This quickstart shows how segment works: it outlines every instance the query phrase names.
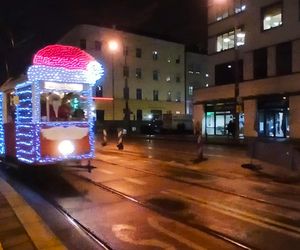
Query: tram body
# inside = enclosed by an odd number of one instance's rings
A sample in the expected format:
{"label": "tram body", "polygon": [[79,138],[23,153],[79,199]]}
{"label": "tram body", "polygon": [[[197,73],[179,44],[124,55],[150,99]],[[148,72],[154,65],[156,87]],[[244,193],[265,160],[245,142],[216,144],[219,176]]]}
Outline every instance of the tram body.
{"label": "tram body", "polygon": [[94,158],[94,116],[92,96],[92,87],[103,74],[103,67],[90,55],[76,47],[59,45],[51,45],[42,49],[35,54],[33,61],[33,65],[28,68],[26,80],[22,82],[8,81],[1,86],[0,101],[0,154],[7,158],[12,158],[24,163],[36,165],[43,164],[52,164],[64,161],[81,160],[88,160]]}

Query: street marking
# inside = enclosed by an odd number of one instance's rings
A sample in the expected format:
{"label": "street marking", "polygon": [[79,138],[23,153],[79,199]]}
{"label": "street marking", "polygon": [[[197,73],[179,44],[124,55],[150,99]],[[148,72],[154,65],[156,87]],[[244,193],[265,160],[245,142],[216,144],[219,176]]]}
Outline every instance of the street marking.
{"label": "street marking", "polygon": [[103,172],[103,173],[111,175],[115,173],[114,172],[107,170],[103,169],[99,169],[99,171]]}
{"label": "street marking", "polygon": [[170,237],[173,238],[178,241],[186,245],[192,249],[199,250],[204,250],[206,249],[183,237],[182,236],[168,230],[161,226],[158,221],[154,218],[153,217],[149,217],[148,220],[149,225],[156,229],[158,231],[165,234]]}
{"label": "street marking", "polygon": [[130,225],[122,224],[112,225],[112,230],[117,238],[121,240],[122,241],[135,245],[146,246],[157,247],[166,250],[175,250],[177,249],[173,246],[169,244],[156,239],[143,239],[139,240],[134,238],[133,235],[136,231],[136,227]]}
{"label": "street marking", "polygon": [[186,200],[194,203],[208,208],[224,214],[233,217],[255,224],[266,228],[286,234],[295,237],[300,238],[300,228],[276,221],[263,217],[247,212],[243,211],[223,205],[219,203],[209,201],[175,190],[169,190],[167,191],[163,191],[161,192],[167,194],[169,193],[177,195]]}
{"label": "street marking", "polygon": [[132,178],[128,177],[124,177],[123,179],[129,182],[140,185],[145,185],[146,183],[146,182]]}

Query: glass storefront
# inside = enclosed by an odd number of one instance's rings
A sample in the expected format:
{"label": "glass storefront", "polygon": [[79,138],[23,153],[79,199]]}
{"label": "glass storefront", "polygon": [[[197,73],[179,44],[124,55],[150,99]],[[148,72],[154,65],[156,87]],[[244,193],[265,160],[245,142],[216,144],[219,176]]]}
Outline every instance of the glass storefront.
{"label": "glass storefront", "polygon": [[[234,110],[235,106],[232,102],[228,104],[207,104],[205,108],[206,109],[205,116],[205,130],[207,135],[210,136],[223,136],[228,135],[227,124],[228,126],[229,122],[234,120]],[[244,116],[241,112],[239,120],[239,136],[243,136],[244,124]]]}
{"label": "glass storefront", "polygon": [[289,136],[288,108],[289,104],[288,103],[288,99],[284,96],[272,96],[270,97],[265,97],[264,99],[258,100],[258,135],[262,137],[285,138]]}
{"label": "glass storefront", "polygon": [[288,116],[287,109],[273,109],[269,110],[259,110],[259,116],[258,114],[259,120],[259,132],[258,130],[259,136],[266,137],[276,137],[283,138],[287,137],[289,133]]}

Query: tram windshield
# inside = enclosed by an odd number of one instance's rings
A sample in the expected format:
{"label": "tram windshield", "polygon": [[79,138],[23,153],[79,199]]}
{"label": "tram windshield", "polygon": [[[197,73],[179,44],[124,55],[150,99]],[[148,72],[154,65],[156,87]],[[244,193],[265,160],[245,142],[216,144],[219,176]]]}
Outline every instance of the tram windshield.
{"label": "tram windshield", "polygon": [[76,92],[45,92],[41,94],[41,121],[47,122],[50,121],[86,121],[88,118],[88,102],[86,98]]}

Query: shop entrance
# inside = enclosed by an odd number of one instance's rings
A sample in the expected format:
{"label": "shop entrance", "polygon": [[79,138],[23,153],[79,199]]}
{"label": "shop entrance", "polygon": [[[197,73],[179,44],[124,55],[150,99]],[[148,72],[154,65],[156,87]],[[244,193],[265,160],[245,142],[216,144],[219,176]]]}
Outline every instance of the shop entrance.
{"label": "shop entrance", "polygon": [[286,138],[288,131],[288,129],[287,110],[281,109],[277,110],[260,110],[259,113],[259,136],[270,137]]}
{"label": "shop entrance", "polygon": [[280,138],[284,138],[288,136],[289,132],[288,115],[288,102],[287,97],[281,96],[271,97],[266,97],[262,100],[258,100],[258,132],[259,136],[264,137]]}

